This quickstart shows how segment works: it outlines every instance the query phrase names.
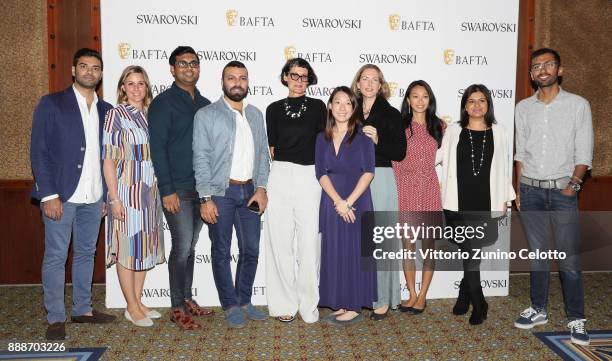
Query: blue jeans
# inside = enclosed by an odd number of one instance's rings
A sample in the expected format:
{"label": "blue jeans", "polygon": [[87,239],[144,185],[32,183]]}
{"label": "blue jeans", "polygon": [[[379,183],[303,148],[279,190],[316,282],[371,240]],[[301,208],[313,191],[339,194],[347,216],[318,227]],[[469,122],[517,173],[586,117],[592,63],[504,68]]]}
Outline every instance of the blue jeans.
{"label": "blue jeans", "polygon": [[182,190],[176,191],[180,201],[180,211],[176,214],[171,214],[164,209],[164,214],[170,230],[171,236],[171,250],[168,262],[168,268],[171,303],[172,308],[184,307],[184,300],[192,298],[192,286],[194,269],[195,253],[195,248],[199,238],[199,234],[203,224],[200,214],[200,207],[198,194],[194,191]]}
{"label": "blue jeans", "polygon": [[[247,208],[247,203],[254,193],[253,183],[242,185],[229,184],[224,196],[213,196],[212,199],[215,203],[219,214],[216,224],[208,224],[209,235],[211,242],[211,258],[213,275],[221,305],[224,310],[234,306],[242,306],[251,302],[252,289],[258,263],[260,235],[260,216]],[[232,273],[230,268],[232,231],[235,227],[238,242],[239,256],[236,271],[235,283],[232,280]]]}
{"label": "blue jeans", "polygon": [[42,279],[44,294],[44,302],[47,313],[47,319],[49,323],[64,322],[66,318],[64,302],[65,268],[70,242],[72,234],[73,244],[72,277],[73,289],[73,299],[72,316],[84,315],[92,310],[91,301],[91,288],[97,240],[101,223],[102,199],[95,203],[87,204],[63,203],[63,213],[61,218],[56,221],[45,216],[43,211],[43,218],[45,229],[45,248],[42,269]]}
{"label": "blue jeans", "polygon": [[[584,318],[584,291],[579,259],[579,244],[580,238],[577,196],[566,196],[556,189],[545,189],[530,186],[520,183],[521,220],[531,251],[541,250],[547,252],[550,248],[550,243],[554,235],[556,250],[568,254],[565,260],[557,260],[565,304],[565,310],[567,317],[571,320]],[[533,307],[546,309],[548,297],[550,260],[531,260],[530,287],[531,302]]]}

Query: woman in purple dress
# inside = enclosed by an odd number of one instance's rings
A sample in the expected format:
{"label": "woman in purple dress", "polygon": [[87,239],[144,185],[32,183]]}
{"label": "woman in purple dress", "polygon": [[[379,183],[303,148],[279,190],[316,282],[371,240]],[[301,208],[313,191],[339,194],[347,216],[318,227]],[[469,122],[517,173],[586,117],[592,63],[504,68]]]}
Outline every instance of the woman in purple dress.
{"label": "woman in purple dress", "polygon": [[333,91],[328,102],[328,115],[325,131],[318,134],[316,141],[315,158],[316,175],[324,191],[321,197],[319,220],[321,236],[321,266],[319,291],[320,295],[319,306],[337,310],[323,319],[334,325],[347,325],[362,321],[365,317],[360,313],[363,307],[370,308],[377,297],[376,277],[375,266],[370,273],[362,270],[361,262],[369,259],[362,258],[361,245],[361,217],[364,212],[373,210],[372,200],[369,186],[374,176],[375,163],[373,142],[359,129],[359,114],[356,110],[358,105],[356,97],[348,87],[340,86]]}

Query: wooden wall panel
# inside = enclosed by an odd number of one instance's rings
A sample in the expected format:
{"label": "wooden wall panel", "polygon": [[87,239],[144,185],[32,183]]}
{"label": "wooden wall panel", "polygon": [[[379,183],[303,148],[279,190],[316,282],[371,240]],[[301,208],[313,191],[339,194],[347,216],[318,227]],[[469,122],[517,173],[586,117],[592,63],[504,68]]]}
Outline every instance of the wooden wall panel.
{"label": "wooden wall panel", "polygon": [[[44,227],[39,206],[29,197],[32,185],[32,180],[12,180],[10,181],[0,181],[0,218],[4,224],[2,224],[3,233],[0,245],[0,284],[33,284],[41,283],[41,269],[44,252]],[[103,227],[101,227],[97,248],[93,281],[102,284],[105,280],[105,267],[104,263],[105,253]],[[66,281],[71,283],[71,252],[68,258],[66,270]]]}

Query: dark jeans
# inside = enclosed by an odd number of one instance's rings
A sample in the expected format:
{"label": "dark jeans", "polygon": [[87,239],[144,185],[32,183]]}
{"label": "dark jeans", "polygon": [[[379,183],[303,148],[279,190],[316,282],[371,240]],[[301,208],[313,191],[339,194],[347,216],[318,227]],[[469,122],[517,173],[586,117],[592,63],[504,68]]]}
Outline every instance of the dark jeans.
{"label": "dark jeans", "polygon": [[[531,251],[541,250],[547,252],[550,248],[550,243],[554,235],[555,250],[566,252],[567,256],[565,260],[557,259],[565,304],[565,310],[567,317],[571,320],[584,318],[584,292],[579,260],[579,243],[580,239],[577,200],[576,196],[570,197],[562,194],[560,190],[552,189],[544,189],[530,186],[520,183],[521,220]],[[550,260],[531,260],[530,286],[531,302],[533,307],[546,309],[548,297]]]}
{"label": "dark jeans", "polygon": [[164,213],[171,233],[171,250],[168,262],[169,281],[171,297],[171,305],[173,308],[184,307],[184,299],[192,299],[192,285],[194,269],[195,249],[203,223],[200,214],[200,207],[198,194],[194,191],[181,190],[177,190],[177,194],[180,200],[180,211],[176,214],[171,214],[164,209]]}
{"label": "dark jeans", "polygon": [[[260,216],[247,208],[247,203],[254,193],[254,187],[251,183],[243,185],[230,185],[226,190],[224,196],[213,196],[212,198],[216,205],[219,214],[216,224],[208,224],[209,235],[212,246],[211,255],[213,275],[221,304],[224,310],[234,306],[241,306],[251,302],[252,288],[258,264],[260,233]],[[238,242],[239,256],[236,271],[235,283],[232,280],[232,274],[230,265],[232,232],[235,227]]]}

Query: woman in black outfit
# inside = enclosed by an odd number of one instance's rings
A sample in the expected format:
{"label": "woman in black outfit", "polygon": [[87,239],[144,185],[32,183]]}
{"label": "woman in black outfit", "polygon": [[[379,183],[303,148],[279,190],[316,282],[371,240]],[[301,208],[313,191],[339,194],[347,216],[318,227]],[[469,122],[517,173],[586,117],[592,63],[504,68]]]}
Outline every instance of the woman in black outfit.
{"label": "woman in black outfit", "polygon": [[[375,145],[375,176],[370,186],[372,195],[373,204],[375,212],[387,211],[377,214],[375,221],[377,225],[395,225],[397,217],[390,216],[398,213],[398,197],[396,183],[391,161],[402,161],[406,154],[406,139],[399,111],[391,106],[387,100],[390,96],[389,85],[385,80],[382,72],[379,67],[373,64],[366,64],[359,69],[350,87],[357,96],[359,103],[359,108],[363,113],[363,132],[366,136],[370,137]],[[377,280],[378,300],[373,305],[374,310],[369,317],[374,320],[381,320],[385,318],[390,308],[395,309],[401,303],[399,273],[401,266],[400,262],[390,261],[377,261]],[[385,250],[396,251],[400,248],[400,239],[388,239],[379,245]]]}
{"label": "woman in black outfit", "polygon": [[[269,314],[282,322],[291,322],[298,311],[305,322],[310,323],[318,321],[320,247],[319,230],[319,207],[321,195],[321,188],[316,178],[314,164],[316,135],[326,127],[327,108],[323,101],[305,96],[307,87],[317,83],[317,78],[309,63],[302,58],[294,58],[287,61],[281,72],[281,82],[289,89],[288,97],[277,101],[269,105],[266,111],[266,117],[268,140],[273,161],[267,186],[268,198],[269,203],[265,213],[264,231],[266,250],[266,279]],[[297,261],[299,266],[296,274],[295,267]]]}
{"label": "woman in black outfit", "polygon": [[461,112],[460,123],[448,127],[436,159],[442,162],[442,203],[448,224],[454,227],[465,226],[483,226],[487,224],[484,237],[469,239],[454,240],[461,250],[469,253],[472,257],[463,261],[464,276],[460,284],[459,295],[453,310],[453,314],[460,315],[466,314],[471,302],[473,309],[469,322],[473,325],[481,324],[487,317],[488,305],[485,299],[480,282],[479,260],[473,259],[474,249],[482,248],[483,244],[497,240],[497,220],[492,218],[502,215],[515,197],[511,182],[511,146],[504,128],[496,123],[491,95],[487,87],[481,84],[473,84],[466,89],[461,100]]}

